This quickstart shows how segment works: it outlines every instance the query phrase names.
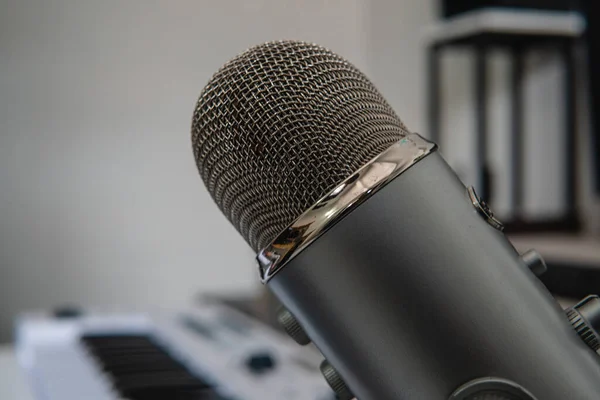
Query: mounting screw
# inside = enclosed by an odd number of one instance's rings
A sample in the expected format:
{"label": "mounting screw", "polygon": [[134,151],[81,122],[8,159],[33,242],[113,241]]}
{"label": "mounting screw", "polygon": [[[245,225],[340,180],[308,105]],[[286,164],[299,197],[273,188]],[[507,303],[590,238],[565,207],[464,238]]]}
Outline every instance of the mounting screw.
{"label": "mounting screw", "polygon": [[327,360],[325,360],[320,364],[320,369],[326,381],[331,388],[336,394],[339,400],[351,400],[355,398],[355,397],[345,383],[339,374]]}
{"label": "mounting screw", "polygon": [[573,327],[580,337],[591,349],[600,354],[600,338],[598,334],[598,328],[600,328],[600,298],[595,295],[590,295],[582,300],[571,308],[566,310],[567,316]]}
{"label": "mounting screw", "polygon": [[285,308],[281,307],[277,313],[277,318],[279,322],[290,337],[295,340],[298,344],[302,345],[306,345],[312,342],[300,324],[294,316]]}

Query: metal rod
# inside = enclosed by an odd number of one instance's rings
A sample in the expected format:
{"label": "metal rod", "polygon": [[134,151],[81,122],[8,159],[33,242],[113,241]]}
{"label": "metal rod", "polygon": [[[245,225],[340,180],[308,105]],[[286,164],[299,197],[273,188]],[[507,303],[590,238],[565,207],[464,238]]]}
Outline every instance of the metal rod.
{"label": "metal rod", "polygon": [[565,193],[564,194],[567,210],[569,215],[575,215],[575,211],[577,206],[577,180],[577,132],[576,109],[576,85],[575,64],[574,41],[567,39],[563,42],[562,49],[562,55],[565,69],[564,74],[564,100],[565,114],[564,139],[566,171]]}
{"label": "metal rod", "polygon": [[511,180],[512,196],[511,200],[514,217],[518,218],[522,216],[524,197],[524,186],[523,171],[525,139],[523,132],[523,117],[524,113],[523,108],[524,104],[523,99],[523,94],[524,50],[519,46],[514,46],[512,50],[511,98],[511,118],[512,122],[511,143],[511,159],[512,163],[511,172]]}
{"label": "metal rod", "polygon": [[486,65],[487,52],[484,45],[477,45],[475,51],[475,83],[474,88],[475,92],[476,110],[475,122],[476,126],[476,153],[475,157],[476,169],[478,176],[478,190],[481,196],[485,200],[490,200],[490,183],[489,170],[487,167],[487,63]]}
{"label": "metal rod", "polygon": [[434,142],[439,144],[440,136],[440,101],[441,91],[440,86],[441,82],[440,71],[440,47],[436,45],[432,45],[428,47],[427,65],[428,71],[426,85],[428,89],[428,97],[427,102],[429,131],[427,136]]}

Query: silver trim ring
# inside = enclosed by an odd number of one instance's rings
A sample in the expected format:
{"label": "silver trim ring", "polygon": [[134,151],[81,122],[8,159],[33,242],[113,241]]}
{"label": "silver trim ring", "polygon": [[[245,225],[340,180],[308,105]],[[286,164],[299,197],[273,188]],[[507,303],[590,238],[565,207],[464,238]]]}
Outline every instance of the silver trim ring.
{"label": "silver trim ring", "polygon": [[474,187],[471,186],[467,188],[467,193],[472,204],[480,216],[490,225],[496,229],[500,231],[504,231],[504,226],[494,215],[485,201],[481,200],[475,191]]}
{"label": "silver trim ring", "polygon": [[411,133],[373,159],[335,188],[299,217],[272,242],[257,254],[261,281],[266,284],[278,271],[315,240],[356,207],[364,202],[373,194],[424,157],[437,150],[437,146],[433,143],[426,140],[416,133]]}

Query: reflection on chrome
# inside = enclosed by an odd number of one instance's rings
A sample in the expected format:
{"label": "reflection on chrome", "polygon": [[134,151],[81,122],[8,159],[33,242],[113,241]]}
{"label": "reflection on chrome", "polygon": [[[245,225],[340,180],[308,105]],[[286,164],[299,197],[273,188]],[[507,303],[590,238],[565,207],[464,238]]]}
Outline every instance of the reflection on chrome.
{"label": "reflection on chrome", "polygon": [[421,159],[437,149],[435,144],[426,140],[418,134],[414,133],[407,136],[376,157],[339,185],[303,214],[278,236],[273,242],[258,253],[257,258],[261,279],[264,284],[301,251],[357,206],[365,201],[374,193]]}

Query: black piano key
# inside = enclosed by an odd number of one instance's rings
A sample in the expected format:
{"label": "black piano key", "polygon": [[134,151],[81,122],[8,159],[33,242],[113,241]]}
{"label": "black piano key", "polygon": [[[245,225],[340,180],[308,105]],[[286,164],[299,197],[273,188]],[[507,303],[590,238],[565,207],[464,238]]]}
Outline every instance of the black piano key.
{"label": "black piano key", "polygon": [[150,389],[159,390],[165,390],[169,389],[175,391],[179,389],[207,389],[209,386],[200,381],[186,376],[166,375],[162,377],[148,377],[139,375],[134,378],[118,379],[114,381],[114,386],[120,391],[126,393],[133,390]]}
{"label": "black piano key", "polygon": [[120,356],[116,355],[112,355],[108,357],[104,357],[100,355],[101,360],[103,365],[110,366],[116,366],[130,364],[138,364],[143,365],[151,363],[162,363],[167,364],[180,365],[179,363],[171,358],[165,354],[129,354],[125,353]]}
{"label": "black piano key", "polygon": [[87,344],[97,348],[128,348],[145,346],[148,347],[153,347],[154,343],[148,336],[132,335],[108,335],[104,336],[96,335],[87,335],[81,339],[82,341]]}
{"label": "black piano key", "polygon": [[105,348],[101,348],[87,347],[96,354],[100,354],[105,357],[109,357],[111,355],[132,354],[164,354],[164,351],[153,347],[139,347],[125,348],[121,347]]}
{"label": "black piano key", "polygon": [[103,371],[104,372],[110,375],[117,376],[125,376],[135,374],[141,372],[148,372],[148,373],[165,371],[168,372],[186,371],[183,368],[162,363],[163,364],[151,364],[145,365],[135,364],[131,364],[116,366],[110,366],[100,365]]}
{"label": "black piano key", "polygon": [[176,391],[156,389],[142,389],[135,391],[130,391],[127,395],[127,400],[204,400],[225,400],[221,397],[211,389],[183,389]]}
{"label": "black piano key", "polygon": [[151,336],[143,335],[84,335],[81,340],[95,360],[109,378],[114,389],[125,399],[134,400],[223,400],[210,385],[191,372],[178,360],[174,358],[156,341]]}
{"label": "black piano key", "polygon": [[210,387],[206,383],[200,380],[195,376],[184,370],[182,371],[145,371],[123,375],[115,376],[113,382],[118,386],[126,388],[129,387],[156,386],[173,386],[175,381],[183,385],[192,384],[199,387]]}

